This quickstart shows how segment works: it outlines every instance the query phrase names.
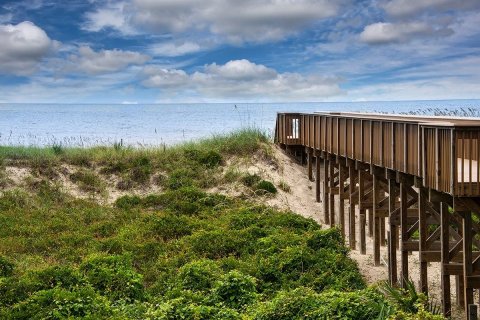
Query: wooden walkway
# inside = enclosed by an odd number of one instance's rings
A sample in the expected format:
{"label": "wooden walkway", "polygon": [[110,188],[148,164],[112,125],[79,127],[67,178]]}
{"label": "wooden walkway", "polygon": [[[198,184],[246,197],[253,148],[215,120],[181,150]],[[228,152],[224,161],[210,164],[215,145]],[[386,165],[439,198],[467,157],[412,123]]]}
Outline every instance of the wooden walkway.
{"label": "wooden walkway", "polygon": [[[428,262],[441,262],[442,307],[444,315],[449,316],[451,312],[451,277],[454,277],[457,288],[456,302],[467,310],[473,302],[473,289],[480,289],[480,118],[428,117],[358,113],[319,112],[310,114],[294,113],[277,113],[275,141],[288,153],[307,160],[309,178],[316,181],[316,200],[324,203],[323,222],[338,227],[345,234],[346,225],[349,231],[348,238],[350,247],[366,254],[366,235],[372,237],[374,242],[374,263],[380,265],[380,246],[388,245],[388,265],[389,281],[393,284],[405,285],[403,279],[409,278],[408,255],[414,251],[419,253],[420,263],[420,289],[428,294]],[[335,210],[335,200],[339,201],[338,210]],[[325,178],[320,182],[321,170]],[[349,205],[345,211],[345,200]]]}

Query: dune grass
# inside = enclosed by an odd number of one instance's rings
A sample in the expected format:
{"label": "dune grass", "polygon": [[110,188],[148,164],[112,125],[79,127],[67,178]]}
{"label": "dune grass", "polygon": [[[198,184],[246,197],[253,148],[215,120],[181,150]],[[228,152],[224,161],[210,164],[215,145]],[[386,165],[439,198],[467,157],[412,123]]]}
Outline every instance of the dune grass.
{"label": "dune grass", "polygon": [[[269,139],[260,132],[249,130],[164,149],[136,149],[115,147],[82,149],[46,148],[1,148],[1,161],[41,168],[47,165],[54,169],[66,163],[81,168],[70,177],[93,193],[102,188],[93,172],[95,168],[103,174],[115,173],[132,179],[133,183],[141,183],[145,178],[162,173],[163,192],[144,196],[128,195],[118,198],[113,205],[104,205],[90,199],[82,200],[65,193],[55,182],[45,179],[35,182],[35,188],[3,191],[0,196],[0,319],[256,319],[260,320],[297,319],[385,319],[396,314],[405,319],[415,319],[414,315],[404,312],[374,288],[367,288],[337,229],[324,230],[314,221],[289,212],[280,211],[248,200],[205,192],[205,188],[218,183],[213,176],[221,171],[226,159],[231,156],[250,157],[258,151],[269,152]],[[274,193],[275,185],[256,177],[247,177],[237,173],[229,173],[229,179],[238,179],[254,188]],[[421,319],[440,319],[427,313]]]}

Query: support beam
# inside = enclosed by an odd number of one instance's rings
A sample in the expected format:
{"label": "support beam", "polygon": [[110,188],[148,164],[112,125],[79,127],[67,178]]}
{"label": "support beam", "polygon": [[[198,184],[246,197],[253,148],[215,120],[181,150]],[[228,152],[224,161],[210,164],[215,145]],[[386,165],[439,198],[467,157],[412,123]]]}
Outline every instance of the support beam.
{"label": "support beam", "polygon": [[343,238],[345,238],[345,213],[344,194],[345,178],[347,171],[344,161],[340,160],[338,166],[339,173],[338,177],[339,185],[339,208],[338,212],[339,216],[339,222],[341,233]]}
{"label": "support beam", "polygon": [[405,183],[400,183],[400,212],[401,234],[401,272],[402,280],[401,278],[402,287],[405,288],[406,286],[406,282],[409,278],[408,269],[408,250],[405,245],[408,240],[407,212],[407,188]]}
{"label": "support beam", "polygon": [[426,196],[426,191],[421,187],[418,194],[418,207],[419,229],[419,250],[420,272],[420,289],[422,293],[428,294],[428,264],[424,256],[424,252],[427,251],[427,242],[428,234],[427,225]]}
{"label": "support beam", "polygon": [[379,201],[380,189],[378,180],[377,175],[373,175],[373,208],[372,212],[373,216],[374,236],[373,238],[374,242],[374,262],[375,266],[379,266],[380,264],[380,221],[377,210]]}
{"label": "support beam", "polygon": [[451,307],[450,284],[450,275],[448,274],[446,269],[449,264],[449,238],[450,240],[449,232],[450,226],[449,217],[448,206],[445,202],[441,202],[440,208],[441,222],[441,277],[442,295],[441,299],[443,315],[447,318],[451,316]]}
{"label": "support beam", "polygon": [[308,177],[310,181],[313,181],[313,168],[312,164],[313,160],[313,150],[310,148],[308,148],[307,151],[307,161],[308,173]]}
{"label": "support beam", "polygon": [[326,225],[330,224],[329,207],[329,181],[330,177],[329,173],[330,173],[329,169],[330,165],[329,162],[328,157],[324,157],[324,170],[323,191],[323,209],[324,217],[323,221]]}
{"label": "support beam", "polygon": [[464,292],[464,302],[465,312],[469,313],[468,312],[468,306],[473,303],[473,288],[468,280],[470,276],[472,276],[472,226],[472,212],[468,211],[463,213],[463,223],[462,227],[463,235],[463,266],[464,270],[463,274]]}
{"label": "support beam", "polygon": [[358,192],[359,202],[359,213],[360,221],[359,225],[360,233],[360,253],[364,255],[366,254],[366,215],[365,210],[362,206],[362,203],[365,195],[365,191],[364,187],[365,183],[365,173],[363,170],[359,170],[358,172],[359,188]]}
{"label": "support beam", "polygon": [[320,184],[321,177],[320,173],[321,169],[321,160],[318,154],[317,154],[315,158],[315,176],[316,194],[316,202],[320,202],[321,200],[321,192],[320,188],[321,182]]}
{"label": "support beam", "polygon": [[[333,192],[329,192],[329,214],[330,227],[334,227],[336,223],[335,214],[335,196]],[[335,186],[335,178],[334,180],[335,173],[335,169],[334,160],[330,158],[329,165],[329,186],[332,191]]]}
{"label": "support beam", "polygon": [[393,224],[393,220],[391,215],[395,210],[396,200],[396,183],[394,179],[389,179],[388,183],[389,187],[388,194],[389,192],[389,211],[390,215],[389,220],[388,246],[388,253],[389,261],[388,265],[389,269],[389,281],[391,285],[396,286],[398,282],[397,269],[397,250],[398,230],[397,225]]}
{"label": "support beam", "polygon": [[349,171],[349,227],[349,246],[353,251],[356,247],[356,227],[355,206],[355,202],[354,193],[356,189],[356,184],[357,178],[356,180],[357,175],[354,167],[352,164],[348,167]]}

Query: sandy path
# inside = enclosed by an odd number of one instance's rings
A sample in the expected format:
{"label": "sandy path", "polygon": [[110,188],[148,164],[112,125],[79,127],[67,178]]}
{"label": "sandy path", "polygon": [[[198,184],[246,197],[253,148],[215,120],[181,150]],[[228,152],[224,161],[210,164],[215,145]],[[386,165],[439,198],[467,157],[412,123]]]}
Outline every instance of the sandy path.
{"label": "sandy path", "polygon": [[[312,218],[323,225],[323,207],[322,203],[317,203],[315,197],[315,182],[309,181],[306,167],[300,165],[289,157],[278,148],[274,147],[274,156],[278,162],[278,169],[271,165],[267,165],[260,161],[254,164],[255,170],[272,180],[278,185],[280,181],[286,182],[291,188],[291,192],[286,192],[280,191],[277,197],[268,200],[267,204],[283,209],[287,209],[297,213],[303,216]],[[388,279],[388,274],[387,263],[388,259],[386,247],[381,247],[381,258],[382,264],[379,266],[375,266],[373,260],[373,241],[368,235],[368,227],[367,229],[367,254],[363,255],[357,250],[352,250],[349,255],[357,261],[359,268],[367,283],[372,284]],[[428,270],[429,288],[430,295],[440,306],[440,280],[441,276],[439,263],[430,263]],[[417,285],[419,280],[419,258],[417,253],[412,253],[409,258],[409,276]],[[455,290],[454,279],[452,276],[452,295],[453,315],[452,319],[463,319],[463,312],[455,304]],[[323,170],[321,170],[321,179],[323,179]],[[400,252],[397,252],[397,260],[400,256]],[[346,234],[348,235],[348,225],[346,227]],[[338,206],[338,199],[336,199],[336,206]],[[357,222],[359,220],[357,211]],[[348,209],[344,210],[347,214]],[[358,233],[356,238],[359,239]],[[348,201],[344,202],[348,205]],[[348,236],[346,240],[348,244]],[[400,265],[398,260],[397,265]]]}

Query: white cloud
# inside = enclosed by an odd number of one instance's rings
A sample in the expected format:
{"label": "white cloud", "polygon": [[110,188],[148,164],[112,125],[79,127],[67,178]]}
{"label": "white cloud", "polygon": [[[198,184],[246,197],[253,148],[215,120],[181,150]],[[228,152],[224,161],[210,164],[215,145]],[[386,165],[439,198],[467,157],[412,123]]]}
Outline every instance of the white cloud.
{"label": "white cloud", "polygon": [[228,62],[224,65],[218,65],[214,63],[205,67],[205,72],[211,75],[215,75],[224,79],[229,80],[239,80],[243,81],[256,80],[267,80],[276,78],[278,74],[275,70],[268,68],[263,65],[259,65],[251,62],[245,59],[240,60],[233,60]]}
{"label": "white cloud", "polygon": [[122,32],[139,28],[145,30],[159,34],[172,33],[176,34],[192,30],[205,31],[224,37],[232,42],[277,40],[301,30],[319,20],[335,15],[343,1],[321,0],[247,0],[243,1],[231,0],[213,0],[200,2],[196,0],[132,0],[132,2],[114,6],[108,5],[87,14],[85,28],[92,31],[97,31],[107,27],[114,28]]}
{"label": "white cloud", "polygon": [[144,73],[148,78],[144,81],[144,85],[148,87],[176,88],[188,86],[189,84],[189,77],[186,72],[182,70],[172,69],[159,68],[154,66],[148,66],[144,68]]}
{"label": "white cloud", "polygon": [[171,57],[182,56],[188,54],[199,52],[207,49],[210,46],[205,46],[195,42],[186,41],[184,42],[168,42],[155,44],[150,47],[149,51],[156,55],[166,57]]}
{"label": "white cloud", "polygon": [[454,31],[448,28],[440,27],[436,28],[430,24],[423,22],[390,23],[386,22],[379,22],[366,26],[360,36],[361,41],[371,44],[383,44],[397,42],[406,42],[416,37],[437,36],[450,36]]}
{"label": "white cloud", "polygon": [[147,62],[150,58],[149,56],[136,52],[119,50],[118,49],[110,50],[101,50],[96,52],[88,46],[81,46],[78,50],[78,55],[74,55],[70,56],[70,68],[76,71],[93,75],[115,72],[123,69],[130,65],[142,65]]}
{"label": "white cloud", "polygon": [[39,62],[49,53],[52,48],[56,46],[56,42],[49,38],[45,31],[28,21],[24,21],[16,25],[9,24],[5,25],[0,25],[0,72],[7,73],[11,73],[17,75],[28,75],[34,72]]}
{"label": "white cloud", "polygon": [[119,31],[123,34],[128,35],[136,34],[137,32],[129,23],[129,18],[128,11],[129,13],[128,5],[123,2],[117,2],[119,3],[114,3],[102,8],[100,8],[95,11],[89,12],[85,14],[86,22],[81,28],[87,31],[97,32],[107,28],[111,28]]}
{"label": "white cloud", "polygon": [[439,12],[447,10],[464,10],[480,8],[480,1],[476,0],[414,0],[416,1],[408,0],[392,0],[383,4],[383,7],[388,14],[394,16],[411,16],[421,14],[425,12]]}
{"label": "white cloud", "polygon": [[151,66],[146,67],[144,72],[146,77],[143,84],[148,87],[157,87],[164,95],[181,95],[186,92],[205,97],[219,100],[266,101],[304,101],[308,100],[315,101],[323,100],[328,97],[337,95],[342,92],[339,86],[340,79],[324,77],[317,75],[306,76],[296,73],[279,73],[273,69],[245,60],[232,60],[223,65],[212,64],[204,66],[203,70],[188,74],[184,71],[175,69],[171,70],[158,68]]}

